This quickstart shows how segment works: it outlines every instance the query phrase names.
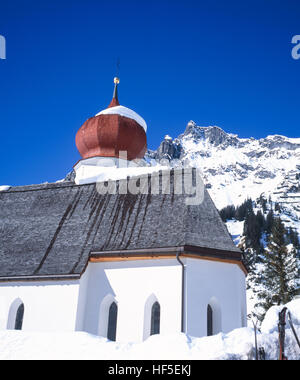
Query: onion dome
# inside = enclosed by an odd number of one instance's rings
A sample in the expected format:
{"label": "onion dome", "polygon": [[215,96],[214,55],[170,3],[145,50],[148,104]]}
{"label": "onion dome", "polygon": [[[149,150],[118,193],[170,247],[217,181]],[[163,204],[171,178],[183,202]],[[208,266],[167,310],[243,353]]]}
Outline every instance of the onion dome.
{"label": "onion dome", "polygon": [[119,78],[114,78],[114,87],[113,98],[107,109],[100,112],[86,121],[77,132],[75,141],[77,148],[83,159],[94,157],[105,157],[124,158],[124,153],[119,152],[127,151],[127,160],[131,160],[143,158],[147,148],[147,144],[146,131],[147,127],[146,123],[142,117],[132,110],[120,105],[118,99],[118,90]]}

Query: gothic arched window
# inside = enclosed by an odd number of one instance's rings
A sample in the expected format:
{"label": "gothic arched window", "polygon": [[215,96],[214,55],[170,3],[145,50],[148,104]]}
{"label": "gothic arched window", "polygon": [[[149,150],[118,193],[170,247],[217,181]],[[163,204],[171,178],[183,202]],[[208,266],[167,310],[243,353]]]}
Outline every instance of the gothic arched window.
{"label": "gothic arched window", "polygon": [[155,302],[152,307],[151,314],[151,328],[150,335],[159,334],[160,332],[160,306],[158,302]]}
{"label": "gothic arched window", "polygon": [[16,314],[15,323],[15,327],[14,325],[15,330],[22,330],[23,321],[24,313],[24,305],[25,304],[21,303],[18,308]]}
{"label": "gothic arched window", "polygon": [[117,321],[118,308],[116,303],[114,302],[110,305],[108,319],[108,323],[107,338],[112,341],[116,341],[116,337]]}
{"label": "gothic arched window", "polygon": [[213,312],[212,308],[208,303],[207,310],[207,336],[209,336],[213,335]]}

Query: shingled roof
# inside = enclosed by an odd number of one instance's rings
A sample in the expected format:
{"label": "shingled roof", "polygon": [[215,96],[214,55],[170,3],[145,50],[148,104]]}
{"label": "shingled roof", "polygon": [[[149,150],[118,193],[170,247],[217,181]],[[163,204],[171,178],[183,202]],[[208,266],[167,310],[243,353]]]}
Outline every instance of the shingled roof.
{"label": "shingled roof", "polygon": [[0,192],[0,282],[18,279],[63,278],[79,278],[83,272],[92,253],[99,255],[117,254],[135,251],[167,251],[182,247],[194,247],[195,252],[212,252],[216,255],[232,255],[236,260],[241,260],[241,253],[235,246],[206,189],[202,203],[198,205],[186,205],[188,194],[174,194],[174,171],[171,171],[170,179],[171,185],[170,194],[130,194],[99,194],[96,184],[77,185],[72,182],[66,182],[18,187],[14,187],[7,191]]}

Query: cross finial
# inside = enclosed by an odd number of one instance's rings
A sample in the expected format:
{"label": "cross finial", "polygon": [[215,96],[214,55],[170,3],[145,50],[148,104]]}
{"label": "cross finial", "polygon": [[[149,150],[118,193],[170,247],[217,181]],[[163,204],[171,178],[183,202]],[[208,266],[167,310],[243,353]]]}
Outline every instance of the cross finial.
{"label": "cross finial", "polygon": [[108,108],[112,107],[117,106],[119,105],[118,96],[118,84],[120,83],[120,79],[118,77],[114,77],[114,85],[115,83],[114,87],[113,98],[109,106],[108,107]]}

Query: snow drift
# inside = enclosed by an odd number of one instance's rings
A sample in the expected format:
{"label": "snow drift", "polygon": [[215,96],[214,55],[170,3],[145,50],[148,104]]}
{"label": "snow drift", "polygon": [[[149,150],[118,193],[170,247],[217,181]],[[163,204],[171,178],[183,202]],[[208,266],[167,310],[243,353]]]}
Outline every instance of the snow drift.
{"label": "snow drift", "polygon": [[[255,360],[255,346],[254,331],[252,327],[247,327],[234,330],[227,334],[220,333],[214,336],[198,338],[179,333],[171,335],[156,335],[152,336],[142,343],[118,343],[109,341],[105,338],[82,332],[68,332],[46,333],[9,330],[0,332],[0,360],[70,360],[82,359],[89,360],[95,359],[102,360],[144,360],[148,359],[157,360]],[[277,326],[278,320],[278,313],[283,307],[274,306],[267,313],[260,332],[258,332],[258,346],[264,348],[267,360],[277,360],[279,355]],[[300,360],[300,350],[296,343],[290,327],[287,322],[285,345],[286,349],[286,354],[289,360]],[[300,299],[296,299],[286,305],[291,312],[296,332],[300,337]]]}

